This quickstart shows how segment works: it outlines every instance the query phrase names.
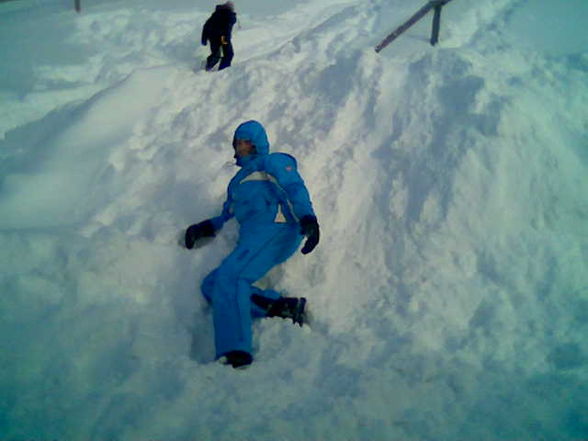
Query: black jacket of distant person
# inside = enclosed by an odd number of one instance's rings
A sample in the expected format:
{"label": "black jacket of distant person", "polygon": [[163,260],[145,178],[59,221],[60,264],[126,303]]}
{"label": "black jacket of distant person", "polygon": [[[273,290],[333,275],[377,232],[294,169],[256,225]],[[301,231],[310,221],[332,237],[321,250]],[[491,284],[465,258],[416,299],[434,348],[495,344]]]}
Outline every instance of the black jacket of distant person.
{"label": "black jacket of distant person", "polygon": [[205,23],[203,27],[202,36],[201,40],[203,45],[207,45],[207,41],[220,40],[224,35],[226,42],[231,40],[232,27],[236,22],[236,15],[232,2],[227,2],[223,4],[217,5],[214,12]]}

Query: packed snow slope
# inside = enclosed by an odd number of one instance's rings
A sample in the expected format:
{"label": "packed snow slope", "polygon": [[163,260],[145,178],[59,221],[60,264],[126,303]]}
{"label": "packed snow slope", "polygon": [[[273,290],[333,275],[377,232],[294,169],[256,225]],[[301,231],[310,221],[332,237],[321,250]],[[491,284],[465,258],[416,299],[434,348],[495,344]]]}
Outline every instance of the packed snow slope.
{"label": "packed snow slope", "polygon": [[[82,2],[82,14],[74,14],[70,0],[21,0],[0,4],[0,439],[9,441],[34,440],[307,441],[312,440],[580,440],[588,438],[588,42],[588,4],[583,0],[454,0],[443,8],[440,44],[429,46],[430,16],[377,55],[372,48],[423,4],[409,0],[238,1],[234,67],[211,74],[198,69],[208,50],[199,46],[200,30],[215,4],[207,0],[139,0]],[[185,227],[219,213],[228,181],[235,171],[230,143],[235,126],[251,118],[266,125],[273,150],[294,154],[311,193],[323,234],[318,248],[309,256],[297,255],[262,281],[292,296],[307,296],[314,317],[310,327],[299,328],[276,318],[255,323],[255,364],[241,372],[214,362],[211,313],[198,291],[200,281],[232,248],[238,233],[233,223],[208,245],[189,252],[178,244]]]}

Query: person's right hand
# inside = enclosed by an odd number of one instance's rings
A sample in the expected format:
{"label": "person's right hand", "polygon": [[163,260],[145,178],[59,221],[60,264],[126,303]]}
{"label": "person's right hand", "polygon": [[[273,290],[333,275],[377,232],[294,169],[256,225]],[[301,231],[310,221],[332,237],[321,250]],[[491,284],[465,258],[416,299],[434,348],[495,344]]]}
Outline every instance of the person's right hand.
{"label": "person's right hand", "polygon": [[189,226],[186,231],[185,236],[185,245],[187,249],[192,249],[196,241],[202,238],[211,237],[215,237],[215,232],[213,224],[210,220],[205,220],[205,221]]}

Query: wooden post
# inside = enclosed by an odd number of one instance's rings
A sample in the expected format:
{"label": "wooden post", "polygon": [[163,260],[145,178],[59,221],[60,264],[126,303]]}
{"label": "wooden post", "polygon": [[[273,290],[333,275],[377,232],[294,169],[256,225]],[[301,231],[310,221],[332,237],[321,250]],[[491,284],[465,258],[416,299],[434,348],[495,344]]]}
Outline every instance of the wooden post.
{"label": "wooden post", "polygon": [[74,0],[74,4],[76,12],[80,13],[81,11],[81,0]]}
{"label": "wooden post", "polygon": [[432,26],[432,30],[430,44],[433,46],[438,42],[440,23],[441,10],[443,5],[439,4],[434,7],[434,14]]}
{"label": "wooden post", "polygon": [[381,42],[376,46],[375,51],[378,53],[400,35],[421,19],[422,17],[426,15],[433,6],[431,1],[424,6],[420,9],[403,24],[396,29],[390,34]]}
{"label": "wooden post", "polygon": [[[378,53],[404,32],[425,16],[431,9],[435,9],[435,14],[433,21],[433,30],[431,38],[431,44],[436,44],[438,37],[440,21],[440,14],[442,6],[452,0],[431,0],[420,9],[403,24],[396,29],[374,48],[377,53]],[[433,43],[433,37],[436,37],[435,43]]]}

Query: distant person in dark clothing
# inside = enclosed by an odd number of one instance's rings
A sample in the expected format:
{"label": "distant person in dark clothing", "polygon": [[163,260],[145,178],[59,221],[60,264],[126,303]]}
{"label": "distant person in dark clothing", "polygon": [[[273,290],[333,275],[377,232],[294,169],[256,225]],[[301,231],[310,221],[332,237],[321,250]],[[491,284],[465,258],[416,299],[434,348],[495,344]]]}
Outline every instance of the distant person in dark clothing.
{"label": "distant person in dark clothing", "polygon": [[[230,66],[234,54],[231,39],[231,34],[232,28],[237,20],[233,2],[229,1],[218,5],[213,13],[205,23],[203,28],[201,42],[205,47],[209,40],[211,53],[206,62],[206,70],[209,71],[221,60],[219,67],[219,71]],[[221,48],[222,50],[222,60],[221,57]]]}

